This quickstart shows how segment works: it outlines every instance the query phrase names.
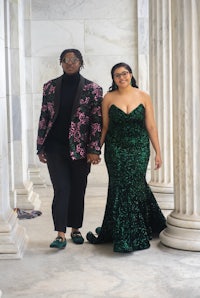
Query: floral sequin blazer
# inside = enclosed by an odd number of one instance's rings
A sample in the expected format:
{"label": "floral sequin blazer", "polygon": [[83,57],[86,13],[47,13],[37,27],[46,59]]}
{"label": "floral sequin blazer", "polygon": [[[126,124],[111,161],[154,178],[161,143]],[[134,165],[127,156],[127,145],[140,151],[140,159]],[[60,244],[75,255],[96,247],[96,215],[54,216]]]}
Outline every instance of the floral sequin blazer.
{"label": "floral sequin blazer", "polygon": [[[72,110],[71,122],[69,130],[69,136],[70,155],[73,160],[76,160],[86,158],[86,153],[101,154],[100,145],[100,139],[102,127],[102,121],[101,104],[103,92],[102,88],[94,82],[88,80],[82,76],[80,76],[80,80],[77,91]],[[45,141],[58,114],[59,108],[59,101],[61,88],[62,76],[61,76],[44,84],[43,89],[43,99],[39,123],[37,143],[37,152],[38,154],[45,151]]]}

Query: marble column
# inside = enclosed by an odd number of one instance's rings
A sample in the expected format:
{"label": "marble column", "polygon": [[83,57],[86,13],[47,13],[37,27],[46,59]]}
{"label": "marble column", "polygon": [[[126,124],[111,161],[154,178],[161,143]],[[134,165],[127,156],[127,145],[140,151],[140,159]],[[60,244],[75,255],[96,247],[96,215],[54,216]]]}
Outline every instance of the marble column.
{"label": "marble column", "polygon": [[25,56],[26,78],[26,96],[27,112],[29,116],[27,120],[27,132],[28,154],[28,171],[30,180],[33,182],[33,186],[41,187],[42,188],[47,187],[44,179],[41,175],[41,171],[37,163],[38,158],[36,154],[36,139],[37,127],[35,126],[34,115],[33,87],[32,68],[32,63],[33,58],[30,56],[32,55],[31,48],[32,41],[31,36],[32,38],[31,31],[31,0],[26,0],[24,3],[24,33],[25,39],[24,37]]}
{"label": "marble column", "polygon": [[[136,78],[139,88],[149,93],[149,0],[137,0],[137,32],[138,44],[137,42],[138,50],[138,56],[137,54],[138,59],[137,63],[138,67],[138,75]],[[149,182],[151,174],[150,162],[148,165],[146,176],[147,182]],[[134,76],[135,74],[135,66],[133,70],[134,72]]]}
{"label": "marble column", "polygon": [[8,105],[9,109],[9,139],[10,169],[11,184],[12,190],[16,195],[16,201],[11,203],[12,207],[17,207],[21,209],[39,209],[41,203],[38,194],[33,191],[33,182],[29,179],[28,172],[28,155],[29,153],[27,144],[28,142],[28,132],[27,125],[29,117],[29,112],[27,102],[25,80],[26,82],[25,56],[24,43],[24,2],[19,0],[10,0],[6,2],[7,20],[8,27],[7,34],[6,51],[8,64],[7,65],[8,86],[7,95],[8,93],[9,103]]}
{"label": "marble column", "polygon": [[8,142],[7,119],[7,105],[6,90],[7,84],[5,57],[5,38],[6,26],[4,20],[4,9],[7,10],[4,6],[5,1],[0,0],[0,61],[1,68],[0,77],[0,119],[0,259],[12,259],[21,258],[26,245],[26,241],[27,239],[24,228],[20,226],[17,217],[16,213],[10,208],[9,185],[9,173]]}
{"label": "marble column", "polygon": [[199,18],[200,12],[200,0],[182,0],[174,0],[171,2],[172,24],[172,59],[173,81],[173,119],[174,127],[173,131],[174,139],[174,167],[175,207],[167,219],[167,227],[160,235],[161,242],[165,245],[174,248],[195,251],[200,251],[200,181],[199,177],[200,161],[200,131],[199,127],[200,111],[200,57],[199,53],[200,37],[200,22]]}
{"label": "marble column", "polygon": [[152,152],[151,165],[151,179],[149,184],[157,200],[160,207],[166,215],[173,209],[174,205],[173,169],[173,135],[172,126],[173,122],[172,115],[172,76],[171,53],[171,36],[170,32],[171,14],[171,0],[150,0],[149,6],[150,16],[150,40],[150,93],[152,98],[158,130],[163,162],[162,168],[156,172],[154,169],[155,165],[154,152]]}
{"label": "marble column", "polygon": [[[138,81],[139,88],[147,92],[149,92],[149,15],[148,4],[149,0],[138,0],[137,3],[137,7],[138,29],[138,35],[137,33],[138,39],[138,77],[137,81]],[[134,70],[135,72],[135,67]]]}

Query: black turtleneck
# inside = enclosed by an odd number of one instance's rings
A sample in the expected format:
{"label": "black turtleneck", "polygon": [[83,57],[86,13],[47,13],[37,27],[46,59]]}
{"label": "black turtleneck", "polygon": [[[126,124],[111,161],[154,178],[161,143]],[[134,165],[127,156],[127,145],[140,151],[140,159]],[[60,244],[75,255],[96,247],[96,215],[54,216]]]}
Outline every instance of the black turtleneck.
{"label": "black turtleneck", "polygon": [[53,126],[50,131],[45,147],[47,152],[59,152],[63,151],[65,152],[67,151],[65,150],[69,148],[68,136],[69,132],[69,127],[71,120],[71,116],[73,104],[76,95],[78,84],[80,80],[80,74],[78,73],[71,75],[67,75],[65,72],[62,79],[60,98],[60,104],[58,114]]}

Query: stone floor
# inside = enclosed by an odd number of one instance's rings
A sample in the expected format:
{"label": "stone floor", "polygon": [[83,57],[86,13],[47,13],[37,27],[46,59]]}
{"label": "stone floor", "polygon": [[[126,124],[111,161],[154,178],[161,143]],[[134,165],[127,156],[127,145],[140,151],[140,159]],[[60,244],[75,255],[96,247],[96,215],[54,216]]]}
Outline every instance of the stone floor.
{"label": "stone floor", "polygon": [[[56,235],[53,229],[51,214],[52,189],[49,185],[47,188],[36,188],[35,190],[40,194],[42,215],[34,219],[20,220],[20,224],[24,226],[29,239],[26,250],[21,260],[0,260],[0,297],[5,298],[40,298],[44,297],[61,298],[98,298],[102,297],[127,298],[200,298],[200,253],[176,250],[163,246],[158,239],[153,239],[149,249],[128,254],[120,254],[112,252],[112,244],[93,246],[86,241],[83,245],[74,245],[71,241],[69,235],[69,230],[67,235],[68,241],[66,249],[59,251],[49,248],[49,244]],[[82,231],[84,236],[88,230],[94,231],[95,227],[100,225],[103,215],[106,196],[106,184],[99,172],[95,168],[90,175],[86,196],[86,200],[84,224]]]}

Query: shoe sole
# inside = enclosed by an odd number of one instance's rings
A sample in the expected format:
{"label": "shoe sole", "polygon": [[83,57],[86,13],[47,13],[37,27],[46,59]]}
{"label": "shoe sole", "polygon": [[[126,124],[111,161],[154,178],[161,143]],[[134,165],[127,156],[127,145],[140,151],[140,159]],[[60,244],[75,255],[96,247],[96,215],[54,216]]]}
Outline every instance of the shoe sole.
{"label": "shoe sole", "polygon": [[59,246],[55,244],[50,244],[50,248],[64,249],[66,247],[67,243],[64,244]]}
{"label": "shoe sole", "polygon": [[71,238],[73,243],[75,244],[79,244],[77,245],[85,243],[84,242],[84,238],[82,241],[81,239],[79,243],[77,239],[77,243],[75,239]]}
{"label": "shoe sole", "polygon": [[61,247],[55,246],[50,246],[50,248],[52,248],[63,249],[67,246],[66,245]]}

